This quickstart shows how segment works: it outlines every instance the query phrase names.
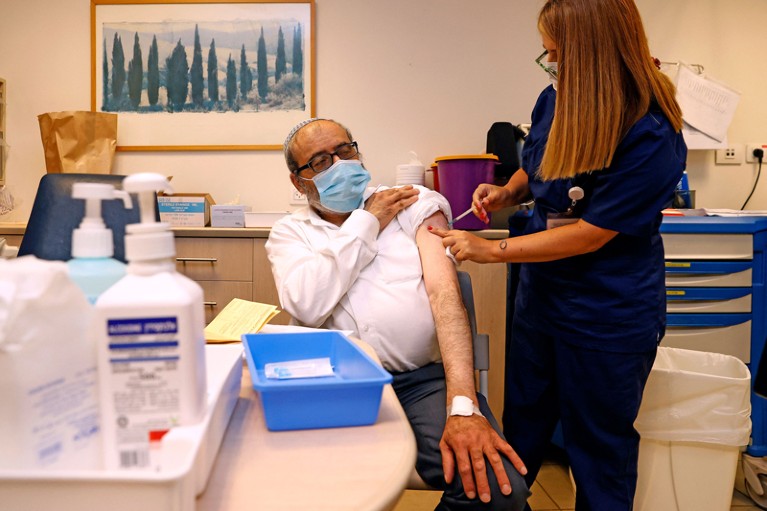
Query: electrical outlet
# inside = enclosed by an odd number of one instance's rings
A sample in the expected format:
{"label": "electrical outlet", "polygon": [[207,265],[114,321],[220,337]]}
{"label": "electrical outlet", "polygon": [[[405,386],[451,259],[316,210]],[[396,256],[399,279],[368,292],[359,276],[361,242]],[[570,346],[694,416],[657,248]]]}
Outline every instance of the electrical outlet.
{"label": "electrical outlet", "polygon": [[295,189],[291,190],[290,205],[302,205],[307,204],[307,200],[306,195],[302,193]]}
{"label": "electrical outlet", "polygon": [[715,157],[715,162],[717,165],[740,164],[743,162],[743,145],[731,145],[723,149],[716,150]]}
{"label": "electrical outlet", "polygon": [[767,159],[767,144],[750,143],[752,144],[747,144],[746,149],[746,155],[745,159],[747,163],[753,163],[758,161],[756,157],[754,156],[753,151],[758,148],[763,150],[764,154],[763,159]]}

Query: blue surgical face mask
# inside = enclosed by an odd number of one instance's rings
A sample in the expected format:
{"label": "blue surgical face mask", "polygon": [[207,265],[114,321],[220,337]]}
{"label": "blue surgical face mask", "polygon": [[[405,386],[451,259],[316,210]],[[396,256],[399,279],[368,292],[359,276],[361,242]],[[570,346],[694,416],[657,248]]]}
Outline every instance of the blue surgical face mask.
{"label": "blue surgical face mask", "polygon": [[359,208],[363,202],[363,195],[367,185],[371,178],[369,174],[364,168],[359,160],[339,160],[330,167],[315,177],[313,181],[318,191],[321,205],[329,211],[337,213],[347,213]]}

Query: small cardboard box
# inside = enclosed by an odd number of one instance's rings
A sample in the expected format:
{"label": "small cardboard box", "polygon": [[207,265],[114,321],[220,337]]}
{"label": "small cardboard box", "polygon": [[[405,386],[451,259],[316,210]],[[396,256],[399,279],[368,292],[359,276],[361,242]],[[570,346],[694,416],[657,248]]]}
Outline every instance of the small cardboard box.
{"label": "small cardboard box", "polygon": [[237,205],[211,205],[211,227],[241,227],[239,228],[246,227],[245,214],[251,210],[251,206]]}
{"label": "small cardboard box", "polygon": [[169,223],[172,227],[204,227],[210,225],[210,209],[215,203],[210,195],[206,193],[177,193],[170,195],[162,193],[158,193],[158,209],[161,221]]}

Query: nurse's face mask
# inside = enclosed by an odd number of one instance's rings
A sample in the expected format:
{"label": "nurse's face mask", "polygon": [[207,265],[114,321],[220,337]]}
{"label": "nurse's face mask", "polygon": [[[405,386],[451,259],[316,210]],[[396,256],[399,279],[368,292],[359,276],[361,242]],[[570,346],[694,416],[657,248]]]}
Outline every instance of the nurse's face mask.
{"label": "nurse's face mask", "polygon": [[[298,171],[310,168],[315,175],[311,177],[296,176],[300,179],[313,182],[319,194],[320,204],[329,211],[337,213],[348,213],[362,206],[364,190],[371,178],[358,159],[350,159],[358,156],[357,143],[352,142],[338,147],[334,153],[323,153],[314,157]],[[337,155],[341,159],[333,163],[333,157]]]}
{"label": "nurse's face mask", "polygon": [[544,60],[548,55],[550,51],[545,50],[535,61],[548,75],[554,89],[557,90],[558,80],[558,64],[555,60],[550,62]]}

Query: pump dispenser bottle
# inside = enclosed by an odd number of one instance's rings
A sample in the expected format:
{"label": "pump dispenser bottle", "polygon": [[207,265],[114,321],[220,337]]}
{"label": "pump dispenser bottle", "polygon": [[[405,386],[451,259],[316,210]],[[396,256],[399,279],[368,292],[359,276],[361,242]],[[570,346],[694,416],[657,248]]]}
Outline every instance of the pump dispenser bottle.
{"label": "pump dispenser bottle", "polygon": [[67,262],[70,277],[83,291],[92,305],[99,295],[125,275],[125,264],[113,258],[114,252],[113,232],[105,226],[101,216],[101,200],[123,199],[126,208],[131,208],[132,204],[128,193],[121,190],[115,190],[112,185],[95,183],[74,183],[72,190],[72,198],[85,200],[85,215],[79,227],[72,232],[72,259]]}
{"label": "pump dispenser bottle", "polygon": [[128,262],[126,275],[100,296],[96,303],[94,334],[97,340],[101,415],[104,442],[105,468],[110,469],[159,469],[161,437],[173,426],[194,424],[202,419],[205,410],[206,388],[203,293],[198,284],[175,271],[175,242],[169,224],[155,221],[156,191],[171,191],[167,178],[158,174],[143,173],[126,177],[123,184],[124,190],[139,195],[141,223],[127,225],[126,230],[125,249]]}

